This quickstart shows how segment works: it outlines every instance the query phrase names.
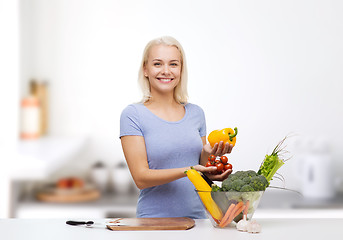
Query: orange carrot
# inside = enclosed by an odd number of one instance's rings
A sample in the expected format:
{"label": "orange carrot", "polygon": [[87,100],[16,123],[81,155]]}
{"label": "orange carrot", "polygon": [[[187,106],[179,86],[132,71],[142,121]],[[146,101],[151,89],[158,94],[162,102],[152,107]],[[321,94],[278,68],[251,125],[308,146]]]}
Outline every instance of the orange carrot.
{"label": "orange carrot", "polygon": [[227,210],[219,225],[220,227],[230,216],[230,215],[234,209],[236,205],[233,203],[231,203],[231,204]]}
{"label": "orange carrot", "polygon": [[239,215],[239,213],[243,211],[245,207],[244,203],[242,201],[238,203],[231,212],[231,214],[230,214],[228,219],[224,221],[221,221],[220,225],[219,226],[223,228],[224,227],[231,223],[234,218]]}
{"label": "orange carrot", "polygon": [[244,210],[246,206],[242,205],[239,209],[238,208],[234,214],[233,214],[231,222],[235,217],[236,217]]}
{"label": "orange carrot", "polygon": [[243,216],[246,216],[247,219],[247,216],[250,203],[249,200],[247,200],[245,206],[244,213],[243,211]]}
{"label": "orange carrot", "polygon": [[244,207],[244,204],[242,200],[241,202],[239,202],[236,206],[236,208],[233,212],[233,214],[235,214],[237,210],[241,208],[243,205]]}

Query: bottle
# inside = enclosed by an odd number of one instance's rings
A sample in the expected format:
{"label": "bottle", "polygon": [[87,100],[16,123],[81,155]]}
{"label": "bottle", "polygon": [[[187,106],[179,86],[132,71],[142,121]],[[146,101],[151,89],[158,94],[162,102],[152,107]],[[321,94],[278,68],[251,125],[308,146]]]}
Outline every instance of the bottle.
{"label": "bottle", "polygon": [[34,79],[30,81],[30,95],[31,95],[37,98],[39,102],[40,112],[40,135],[42,136],[47,134],[48,128],[48,83],[45,81],[39,81],[39,82]]}
{"label": "bottle", "polygon": [[48,132],[48,91],[47,82],[43,81],[43,82],[38,83],[36,97],[38,98],[40,105],[40,134],[42,135],[46,135]]}
{"label": "bottle", "polygon": [[36,97],[32,96],[30,96],[22,99],[21,104],[21,129],[20,138],[23,139],[36,139],[40,137],[40,106],[39,101]]}

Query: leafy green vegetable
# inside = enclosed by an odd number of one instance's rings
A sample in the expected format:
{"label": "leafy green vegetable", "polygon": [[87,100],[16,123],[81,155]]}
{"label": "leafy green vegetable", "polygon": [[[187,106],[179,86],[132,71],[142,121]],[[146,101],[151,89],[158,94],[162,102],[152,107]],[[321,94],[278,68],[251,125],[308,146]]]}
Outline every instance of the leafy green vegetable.
{"label": "leafy green vegetable", "polygon": [[215,184],[212,184],[211,188],[212,186],[212,192],[216,192],[221,190],[221,188]]}
{"label": "leafy green vegetable", "polygon": [[263,163],[258,171],[258,174],[265,176],[268,181],[270,182],[272,179],[272,178],[277,171],[284,163],[277,155],[266,155],[264,160]]}
{"label": "leafy green vegetable", "polygon": [[281,141],[280,141],[274,149],[271,155],[266,155],[257,173],[263,176],[268,180],[266,181],[270,182],[277,171],[285,162],[285,160],[281,159],[280,156],[281,153],[285,152],[284,149],[285,147],[282,146],[287,137],[286,137]]}

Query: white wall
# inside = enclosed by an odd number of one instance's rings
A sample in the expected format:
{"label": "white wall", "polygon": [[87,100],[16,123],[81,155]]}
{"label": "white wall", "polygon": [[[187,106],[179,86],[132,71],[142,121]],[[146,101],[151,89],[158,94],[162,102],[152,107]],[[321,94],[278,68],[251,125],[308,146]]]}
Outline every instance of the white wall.
{"label": "white wall", "polygon": [[0,118],[0,193],[1,197],[0,202],[0,218],[8,217],[10,213],[10,206],[11,208],[10,197],[11,192],[10,183],[8,176],[11,163],[14,159],[15,154],[14,154],[18,136],[18,117],[19,95],[19,16],[18,9],[19,5],[17,0],[10,1],[0,0],[0,27],[1,31],[0,44],[0,85],[1,83],[0,106],[1,111]]}
{"label": "white wall", "polygon": [[[277,0],[247,1],[201,1],[105,0],[26,0],[22,2],[23,41],[22,94],[25,94],[25,81],[32,77],[50,80],[51,118],[50,131],[52,135],[88,135],[92,140],[87,160],[103,159],[109,163],[118,161],[123,158],[118,137],[119,133],[119,116],[124,106],[141,99],[136,79],[141,55],[146,42],[161,35],[172,35],[181,42],[186,52],[189,70],[189,89],[190,101],[203,107],[206,113],[208,132],[214,129],[238,126],[239,132],[237,144],[230,160],[236,169],[257,169],[266,154],[287,134],[295,132],[299,136],[289,140],[289,148],[293,151],[296,139],[308,138],[323,138],[329,141],[337,168],[336,172],[341,174],[343,152],[341,137],[343,133],[342,83],[343,29],[343,2],[338,0],[297,0],[281,1]],[[281,168],[290,187],[296,187],[297,181],[292,172],[296,166],[295,161]]]}

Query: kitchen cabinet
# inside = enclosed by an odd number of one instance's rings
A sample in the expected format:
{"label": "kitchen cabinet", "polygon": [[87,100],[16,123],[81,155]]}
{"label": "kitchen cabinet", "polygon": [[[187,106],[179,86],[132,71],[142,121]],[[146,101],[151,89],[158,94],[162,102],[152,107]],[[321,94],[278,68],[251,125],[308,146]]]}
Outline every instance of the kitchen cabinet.
{"label": "kitchen cabinet", "polygon": [[136,204],[138,196],[137,191],[132,191],[127,194],[111,193],[104,192],[98,200],[92,202],[72,203],[56,203],[40,202],[35,198],[33,189],[26,190],[26,194],[22,195],[19,190],[24,186],[39,181],[47,181],[52,173],[59,169],[69,161],[73,160],[78,153],[86,149],[87,138],[44,137],[39,139],[30,141],[19,141],[17,148],[17,157],[10,172],[10,179],[12,188],[11,203],[11,210],[10,217],[23,218],[42,218],[53,217],[57,218],[64,217],[96,217],[101,218],[114,216],[127,217],[134,217],[136,212]]}
{"label": "kitchen cabinet", "polygon": [[[61,219],[0,219],[0,225],[1,239],[22,240],[28,238],[38,240],[44,239],[55,240],[81,239],[85,240],[92,239],[136,239],[163,240],[188,239],[233,239],[237,240],[244,239],[282,240],[297,239],[308,239],[313,240],[331,238],[336,239],[340,239],[342,235],[341,230],[343,223],[343,219],[274,219],[264,218],[258,220],[262,227],[261,233],[257,234],[252,234],[237,231],[234,227],[223,229],[214,228],[208,219],[196,219],[194,227],[188,230],[134,231],[112,231],[107,229],[103,226],[92,227],[76,226],[71,226],[64,223],[69,219],[63,218]],[[86,219],[101,223],[109,219]]]}
{"label": "kitchen cabinet", "polygon": [[299,193],[291,191],[275,189],[267,189],[262,197],[259,205],[256,211],[255,210],[254,218],[343,218],[343,193],[338,192],[333,198],[309,198],[305,197]]}
{"label": "kitchen cabinet", "polygon": [[[63,217],[76,218],[74,217],[87,218],[124,217],[135,217],[136,205],[138,196],[137,192],[131,195],[105,194],[98,200],[94,202],[69,204],[58,204],[39,202],[32,196],[20,200],[15,194],[12,197],[12,204],[15,208],[11,217],[24,218],[59,218]],[[78,152],[85,148],[87,142],[87,138],[60,138],[48,137],[32,141],[21,141],[18,145],[18,153],[19,157],[16,164],[17,168],[13,168],[12,177],[12,182],[43,180],[73,157]],[[343,216],[343,194],[337,194],[335,198],[331,199],[312,200],[307,199],[296,193],[290,191],[267,189],[261,200],[259,207],[256,211],[254,217],[258,219],[265,218],[275,219],[278,218],[339,218]]]}
{"label": "kitchen cabinet", "polygon": [[17,156],[11,170],[11,178],[15,180],[41,180],[47,177],[56,170],[68,161],[72,159],[76,154],[84,148],[87,142],[87,138],[47,137],[43,137],[36,140],[22,140],[18,142],[17,149]]}
{"label": "kitchen cabinet", "polygon": [[92,202],[76,203],[57,203],[39,202],[32,197],[19,202],[16,212],[16,217],[20,218],[88,218],[86,219],[95,218],[118,217],[135,217],[136,213],[136,206],[138,195],[134,193],[123,195],[113,193],[103,194],[98,200]]}
{"label": "kitchen cabinet", "polygon": [[334,197],[330,198],[309,198],[295,192],[285,190],[267,189],[261,199],[259,206],[255,213],[254,217],[261,218],[330,218],[343,218],[343,193],[337,192]]}
{"label": "kitchen cabinet", "polygon": [[88,139],[81,137],[74,138],[60,137],[43,137],[36,140],[19,141],[16,147],[16,151],[12,159],[9,163],[7,170],[8,177],[7,181],[11,189],[10,195],[4,195],[3,197],[8,199],[11,204],[9,212],[9,217],[16,217],[16,211],[20,204],[20,190],[23,182],[45,180],[53,173],[73,158],[76,154],[84,149]]}
{"label": "kitchen cabinet", "polygon": [[[84,218],[88,219],[95,218],[118,217],[135,217],[136,207],[138,196],[138,192],[133,192],[129,194],[118,194],[112,193],[104,194],[99,200],[92,202],[63,204],[38,202],[33,196],[22,200],[17,205],[16,213],[15,217],[22,218]],[[314,218],[318,219],[339,218],[343,218],[343,194],[338,194],[335,199],[329,201],[319,200],[311,200],[286,192],[274,191],[266,192],[262,198],[259,206],[255,212],[254,219],[265,219],[263,218],[274,219],[281,218],[285,219],[296,218]]]}

